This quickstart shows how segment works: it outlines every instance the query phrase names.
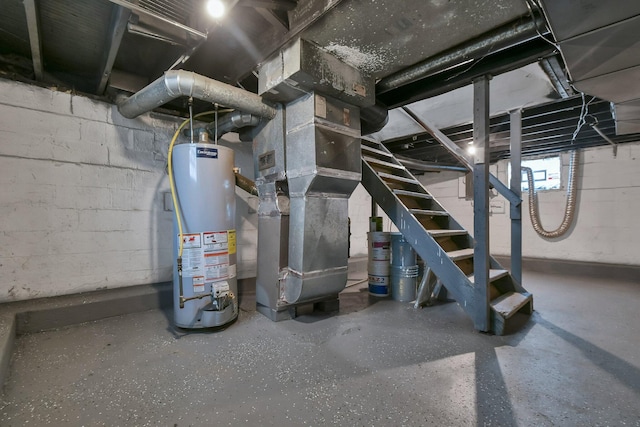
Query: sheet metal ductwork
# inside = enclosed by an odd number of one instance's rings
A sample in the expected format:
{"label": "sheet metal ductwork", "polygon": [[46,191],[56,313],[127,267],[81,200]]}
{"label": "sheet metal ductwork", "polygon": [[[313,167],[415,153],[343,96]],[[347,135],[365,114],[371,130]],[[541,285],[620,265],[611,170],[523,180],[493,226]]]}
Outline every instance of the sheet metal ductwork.
{"label": "sheet metal ductwork", "polygon": [[311,93],[287,105],[286,142],[287,176],[291,210],[289,240],[289,260],[287,268],[283,273],[282,292],[282,301],[288,304],[298,303],[325,296],[337,295],[346,286],[347,274],[348,242],[348,198],[359,183],[361,177],[359,112],[357,108],[319,94]]}
{"label": "sheet metal ductwork", "polygon": [[236,131],[248,127],[254,127],[261,123],[262,118],[256,115],[240,112],[242,111],[235,111],[225,115],[216,123],[215,121],[208,124],[204,130],[208,132],[210,138],[221,138],[225,133]]}
{"label": "sheet metal ductwork", "polygon": [[371,134],[379,131],[387,124],[389,119],[388,108],[381,103],[377,102],[375,105],[360,109],[361,136],[363,136]]}
{"label": "sheet metal ductwork", "polygon": [[[118,110],[124,117],[133,118],[159,107],[173,100],[184,96],[198,99],[238,110],[223,117],[218,125],[217,137],[242,128],[256,126],[260,123],[260,119],[272,119],[276,114],[273,106],[265,102],[261,96],[192,72],[181,70],[172,70],[167,72],[161,77],[135,94],[118,103]],[[362,124],[363,134],[370,134],[383,128],[388,120],[388,110],[383,104],[373,104],[363,109]],[[213,122],[206,129],[213,138],[216,132]],[[278,102],[279,98],[271,96],[271,99]]]}
{"label": "sheet metal ductwork", "polygon": [[181,70],[169,71],[152,83],[135,94],[118,104],[118,110],[124,117],[133,118],[152,110],[182,96],[192,97],[201,100],[215,103],[268,119],[275,117],[276,111],[274,107],[265,103],[261,96],[192,72]]}
{"label": "sheet metal ductwork", "polygon": [[617,134],[626,134],[640,132],[640,53],[640,2],[624,0],[601,1],[597,0],[572,0],[562,1],[540,0],[553,34],[557,42],[574,85],[579,91],[610,101],[614,104]]}
{"label": "sheet metal ductwork", "polygon": [[387,122],[387,108],[375,104],[375,80],[342,61],[313,43],[297,39],[264,64],[260,71],[260,96],[187,71],[171,71],[117,106],[124,117],[133,118],[181,96],[188,96],[239,110],[223,117],[217,125],[208,125],[206,130],[220,136],[226,132],[252,126],[256,127],[254,146],[256,185],[260,201],[259,205],[257,295],[258,310],[274,320],[290,317],[289,308],[308,303],[337,301],[338,293],[346,286],[348,253],[348,200],[361,178],[360,140],[361,132],[361,108],[365,113],[366,131],[371,132],[381,128]]}
{"label": "sheet metal ductwork", "polygon": [[314,45],[298,39],[265,64],[260,72],[260,87],[262,96],[282,103],[283,107],[274,120],[261,127],[254,142],[256,174],[260,198],[258,237],[257,310],[274,321],[290,318],[292,308],[303,304],[337,300],[338,293],[344,289],[347,279],[348,243],[348,198],[361,180],[360,142],[360,107],[374,107],[374,81]]}

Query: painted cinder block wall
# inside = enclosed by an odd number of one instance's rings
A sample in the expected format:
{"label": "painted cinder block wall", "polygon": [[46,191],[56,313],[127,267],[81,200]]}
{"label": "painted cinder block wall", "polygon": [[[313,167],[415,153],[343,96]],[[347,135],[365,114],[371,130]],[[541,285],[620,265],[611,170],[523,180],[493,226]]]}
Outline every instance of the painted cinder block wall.
{"label": "painted cinder block wall", "polygon": [[[82,96],[0,79],[0,284],[0,302],[61,295],[171,280],[173,212],[165,209],[166,195],[169,191],[166,162],[168,144],[181,120],[159,114],[146,114],[132,120],[121,117],[113,105]],[[255,277],[257,262],[257,198],[237,188],[236,221],[239,278]],[[371,203],[367,192],[360,186],[355,192],[349,211],[352,218],[352,256],[366,256],[366,234]],[[252,144],[237,141],[236,135],[231,134],[219,143],[234,149],[236,166],[249,178],[254,178]],[[389,230],[390,221],[385,217],[385,230]]]}
{"label": "painted cinder block wall", "polygon": [[[164,209],[164,199],[168,189],[165,151],[180,120],[149,113],[133,120],[123,119],[112,105],[80,96],[0,79],[0,301],[6,301],[69,294],[92,290],[170,281],[172,258],[172,212]],[[577,224],[568,237],[552,242],[538,237],[531,228],[524,208],[524,255],[529,257],[640,265],[636,244],[640,237],[635,213],[640,209],[640,142],[621,145],[615,159],[609,146],[584,150],[581,157]],[[257,230],[257,199],[237,189],[238,278],[255,277]],[[465,226],[471,228],[473,223],[471,202],[458,197],[458,174],[427,174],[419,177],[444,206]],[[362,186],[358,186],[350,199],[349,214],[351,221],[351,256],[366,256],[371,199]],[[491,218],[491,238],[493,254],[509,254],[509,227],[508,209],[505,201],[505,214],[494,213]],[[564,206],[564,191],[541,194],[542,221],[549,229],[559,224]],[[251,144],[230,141],[221,144],[235,148],[236,164],[248,178],[254,177]],[[506,162],[498,163],[499,178],[506,180]],[[384,231],[393,231],[394,227],[385,216]]]}
{"label": "painted cinder block wall", "polygon": [[[538,236],[531,224],[528,209],[528,193],[523,195],[522,223],[523,237],[523,257],[639,266],[640,262],[640,253],[637,249],[640,233],[637,213],[640,208],[640,142],[621,144],[615,157],[611,146],[596,147],[582,150],[580,154],[580,166],[578,170],[578,187],[577,212],[574,225],[565,236],[557,239],[548,239]],[[459,197],[459,174],[445,174],[426,174],[418,178],[445,208],[468,230],[473,230],[473,207],[471,201]],[[491,199],[496,208],[490,217],[490,243],[493,255],[510,255],[510,223],[508,202],[499,195]],[[538,197],[542,225],[549,230],[556,229],[561,223],[565,207],[566,189],[541,192]],[[497,176],[506,184],[508,160],[497,162]],[[563,153],[561,157],[563,166],[562,176],[564,186],[567,182],[569,153]],[[501,214],[500,205],[505,206]]]}
{"label": "painted cinder block wall", "polygon": [[[171,280],[173,212],[165,210],[164,200],[169,188],[166,170],[166,159],[169,142],[181,120],[149,113],[133,120],[124,119],[113,105],[76,95],[0,79],[0,288],[0,301],[28,299]],[[238,189],[237,211],[239,278],[255,275],[256,222],[252,218],[249,195]],[[252,176],[251,144],[238,144],[236,165]]]}

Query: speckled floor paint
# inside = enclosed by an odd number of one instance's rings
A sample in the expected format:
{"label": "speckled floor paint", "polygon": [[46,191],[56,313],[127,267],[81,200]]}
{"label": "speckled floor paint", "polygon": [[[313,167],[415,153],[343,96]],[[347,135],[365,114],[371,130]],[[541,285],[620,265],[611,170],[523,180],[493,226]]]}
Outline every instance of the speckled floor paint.
{"label": "speckled floor paint", "polygon": [[620,283],[525,272],[525,286],[534,293],[536,313],[520,332],[502,338],[474,332],[470,321],[455,302],[415,311],[407,304],[372,298],[356,286],[341,295],[341,312],[337,315],[303,316],[295,320],[273,323],[251,309],[255,303],[245,295],[239,320],[223,331],[188,333],[170,327],[170,313],[150,311],[18,338],[11,373],[0,410],[0,426],[241,426],[292,425],[391,426],[535,426],[640,425],[640,283]]}

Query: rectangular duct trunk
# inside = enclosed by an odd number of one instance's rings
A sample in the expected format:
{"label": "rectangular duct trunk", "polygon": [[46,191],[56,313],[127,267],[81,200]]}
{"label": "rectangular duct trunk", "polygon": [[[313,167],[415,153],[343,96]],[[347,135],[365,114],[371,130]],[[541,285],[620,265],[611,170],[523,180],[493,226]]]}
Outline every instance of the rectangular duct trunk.
{"label": "rectangular duct trunk", "polygon": [[289,202],[286,185],[284,136],[284,110],[280,107],[274,119],[267,122],[259,128],[254,140],[255,176],[259,195],[258,224],[258,259],[256,285],[256,294],[257,310],[274,321],[288,318],[287,313],[279,310],[279,303],[281,296],[279,283],[281,271],[286,269],[288,262]]}
{"label": "rectangular duct trunk", "polygon": [[260,129],[254,141],[254,152],[260,201],[258,245],[257,306],[259,311],[274,320],[289,318],[289,309],[297,305],[337,299],[338,293],[346,287],[348,259],[348,198],[361,180],[360,113],[359,107],[373,104],[374,80],[315,45],[303,40],[296,40],[264,64],[260,69],[259,92],[264,97],[283,104],[276,117]]}
{"label": "rectangular duct trunk", "polygon": [[286,105],[286,144],[287,174],[291,211],[289,235],[289,261],[287,271],[283,274],[282,294],[284,303],[293,304],[338,294],[346,286],[348,257],[348,198],[360,181],[361,176],[359,118],[359,109],[344,103],[312,92]]}

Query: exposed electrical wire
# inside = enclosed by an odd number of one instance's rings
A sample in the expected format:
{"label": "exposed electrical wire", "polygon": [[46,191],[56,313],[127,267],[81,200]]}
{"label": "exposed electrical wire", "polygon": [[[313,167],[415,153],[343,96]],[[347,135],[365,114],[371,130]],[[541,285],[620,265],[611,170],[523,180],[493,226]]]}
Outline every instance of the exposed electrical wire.
{"label": "exposed electrical wire", "polygon": [[556,42],[549,39],[542,34],[538,27],[534,10],[534,8],[538,10],[542,16],[544,16],[544,12],[542,7],[539,3],[534,0],[525,0],[530,15],[534,23],[534,26],[540,38],[547,42],[553,46],[560,51],[560,47]]}
{"label": "exposed electrical wire", "polygon": [[597,98],[594,96],[586,103],[586,95],[582,92],[574,88],[577,91],[581,94],[582,102],[581,110],[577,125],[572,135],[571,144],[574,144],[577,137],[580,131],[586,123],[587,125],[586,118],[589,114],[588,111],[589,105]]}

